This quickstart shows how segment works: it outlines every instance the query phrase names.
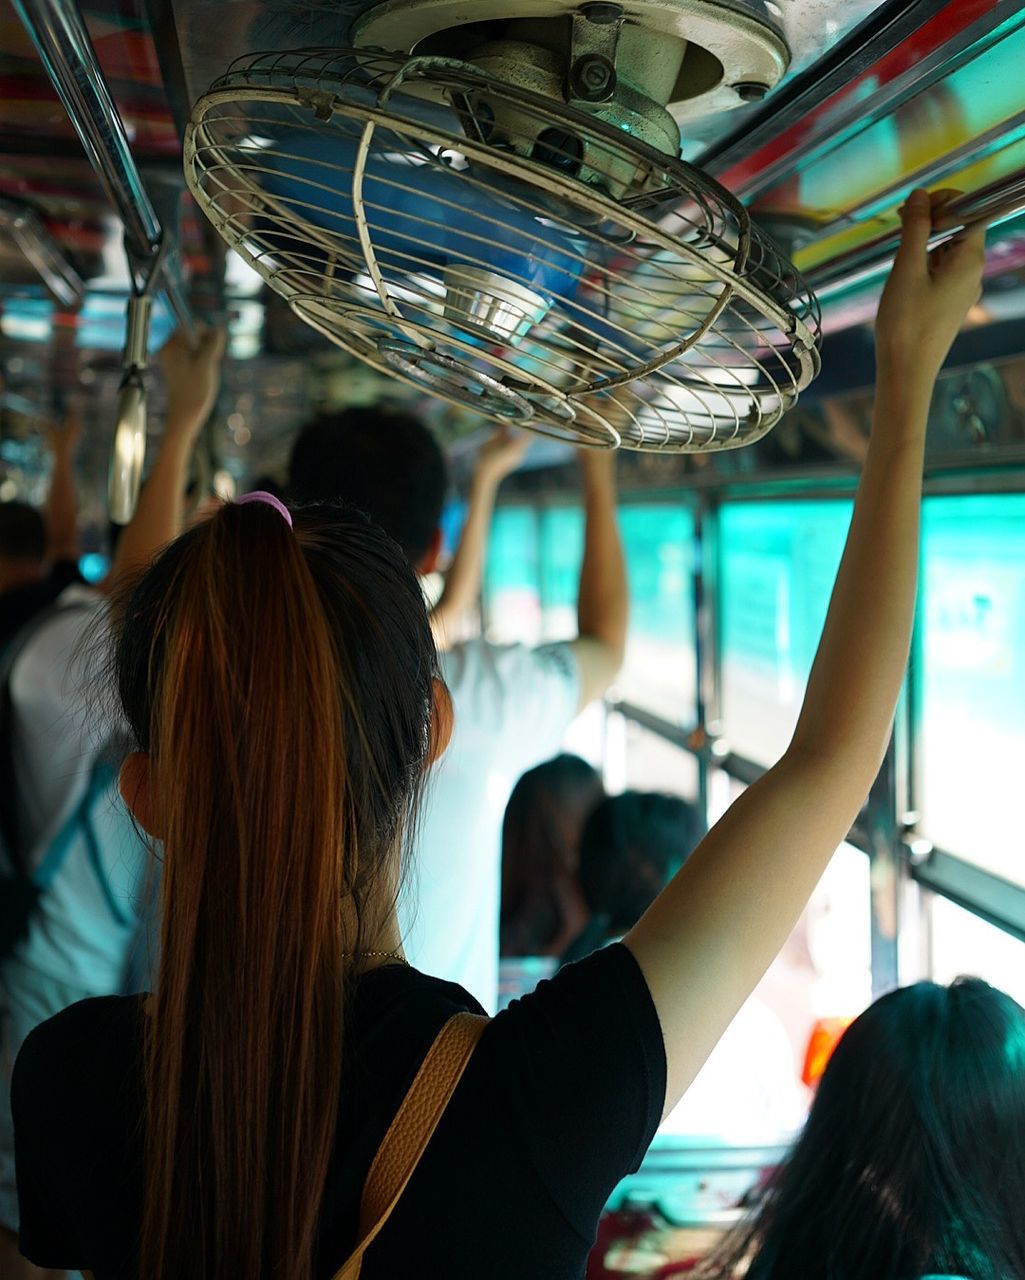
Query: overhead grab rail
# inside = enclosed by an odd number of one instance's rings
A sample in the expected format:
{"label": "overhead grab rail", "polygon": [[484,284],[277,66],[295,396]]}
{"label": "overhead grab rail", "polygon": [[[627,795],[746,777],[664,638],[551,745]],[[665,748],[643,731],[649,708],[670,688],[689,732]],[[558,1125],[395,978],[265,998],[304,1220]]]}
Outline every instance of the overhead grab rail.
{"label": "overhead grab rail", "polygon": [[[162,228],[131,153],[126,132],[104,77],[77,4],[72,0],[12,0],[13,6],[37,50],[52,83],[62,101],[108,197],[123,223],[127,250],[138,289],[146,283],[163,240]],[[171,267],[172,255],[163,257],[161,287],[179,326],[195,344],[196,327],[177,273]]]}
{"label": "overhead grab rail", "polygon": [[111,518],[124,525],[134,514],[145,459],[146,409],[144,374],[147,358],[152,296],[157,289],[164,293],[178,325],[194,347],[198,332],[182,288],[179,272],[175,269],[169,228],[163,226],[138,172],[124,128],[75,0],[13,0],[14,7],[38,52],[51,81],[63,103],[109,199],[121,219],[132,283],[128,308],[124,365],[110,469],[108,498]]}
{"label": "overhead grab rail", "polygon": [[[946,226],[935,234],[930,242],[933,248],[965,227],[981,222],[997,225],[1025,211],[1025,173],[1020,173],[1009,179],[1001,180],[957,198],[945,207],[944,218]],[[899,229],[894,229],[832,259],[821,268],[809,270],[805,277],[820,299],[881,275],[892,261],[899,243]]]}
{"label": "overhead grab rail", "polygon": [[166,247],[162,244],[153,260],[147,280],[139,287],[134,287],[128,304],[123,376],[118,395],[117,416],[108,485],[108,502],[110,517],[115,524],[125,525],[131,520],[137,503],[145,457],[147,413],[144,375],[148,361],[149,334],[152,309],[152,288],[163,266]]}

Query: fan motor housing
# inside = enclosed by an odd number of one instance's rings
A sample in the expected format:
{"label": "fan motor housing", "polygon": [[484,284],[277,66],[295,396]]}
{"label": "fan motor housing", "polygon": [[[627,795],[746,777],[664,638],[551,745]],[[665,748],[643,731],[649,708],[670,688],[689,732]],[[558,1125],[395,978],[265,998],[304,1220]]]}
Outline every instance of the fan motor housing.
{"label": "fan motor housing", "polygon": [[670,155],[677,152],[679,140],[674,123],[740,106],[767,94],[780,80],[789,66],[789,49],[769,3],[759,0],[627,0],[620,4],[582,3],[578,0],[383,0],[355,21],[353,32],[357,47],[459,58],[485,65],[497,76],[588,109]]}

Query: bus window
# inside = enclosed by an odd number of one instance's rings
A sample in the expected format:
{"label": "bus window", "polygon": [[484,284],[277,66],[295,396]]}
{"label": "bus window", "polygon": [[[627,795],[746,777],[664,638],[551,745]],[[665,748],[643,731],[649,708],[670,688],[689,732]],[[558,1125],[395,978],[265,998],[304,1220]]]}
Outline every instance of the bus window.
{"label": "bus window", "polygon": [[1008,993],[1020,1003],[1025,1004],[1025,942],[938,894],[931,894],[928,908],[930,919],[930,976],[935,982],[948,983],[959,976],[970,975],[980,977]]}
{"label": "bus window", "polygon": [[492,523],[484,573],[483,598],[487,638],[497,643],[518,643],[535,644],[540,641],[542,628],[537,518],[533,509],[525,506],[507,506],[495,511]]}
{"label": "bus window", "polygon": [[679,796],[691,803],[697,803],[699,795],[698,761],[694,755],[657,734],[626,718],[613,712],[609,715],[605,769],[606,788],[613,793],[624,790],[656,791]]}
{"label": "bus window", "polygon": [[[689,508],[661,503],[640,503],[620,506],[620,526],[629,580],[631,613],[626,658],[615,687],[622,698],[687,727],[696,721],[696,677],[692,578],[694,522]],[[496,511],[489,544],[483,591],[489,638],[502,642],[534,643],[569,638],[576,634],[576,605],[584,537],[584,517],[580,507],[558,506],[541,507],[507,506]]]}
{"label": "bus window", "polygon": [[1021,759],[1025,750],[1025,494],[928,497],[923,512],[923,551],[922,630],[916,655],[919,701],[916,796],[923,831],[938,846],[1008,880],[1025,883],[1025,835],[1020,818]]}
{"label": "bus window", "polygon": [[[872,1000],[870,860],[863,852],[845,841],[836,851],[795,928],[752,996],[771,1011],[785,1027],[793,1057],[794,1082],[802,1081],[811,1036],[825,1020],[853,1018]],[[718,769],[710,777],[709,821],[715,822],[745,789],[743,784]],[[772,867],[765,868],[766,877],[772,874]]]}
{"label": "bus window", "polygon": [[577,597],[584,538],[584,515],[581,507],[543,507],[539,513],[539,564],[542,617],[542,633],[544,641],[556,641],[574,637],[577,633]]}
{"label": "bus window", "polygon": [[732,752],[764,766],[772,764],[786,748],[795,725],[808,675],[821,632],[852,509],[849,500],[726,503],[721,509],[719,535],[720,556],[718,585],[721,637],[722,729]]}
{"label": "bus window", "polygon": [[620,524],[629,577],[631,612],[626,658],[616,686],[624,699],[687,727],[696,723],[696,668],[694,643],[693,554],[694,518],[689,508],[679,505],[645,503],[626,505],[620,509]]}

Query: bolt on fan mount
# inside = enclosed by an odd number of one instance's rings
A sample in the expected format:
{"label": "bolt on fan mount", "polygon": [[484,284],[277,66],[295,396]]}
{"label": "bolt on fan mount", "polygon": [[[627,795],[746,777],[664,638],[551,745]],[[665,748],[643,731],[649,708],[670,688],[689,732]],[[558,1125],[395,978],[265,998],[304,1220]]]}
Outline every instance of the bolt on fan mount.
{"label": "bolt on fan mount", "polygon": [[676,158],[674,141],[655,147],[592,110],[501,78],[472,60],[351,48],[253,56],[237,61],[196,105],[186,136],[186,175],[194,196],[224,238],[307,322],[353,355],[398,379],[489,417],[589,446],[696,452],[735,447],[756,440],[776,423],[818,371],[818,306],[782,253],[753,226],[742,204],[707,176]]}

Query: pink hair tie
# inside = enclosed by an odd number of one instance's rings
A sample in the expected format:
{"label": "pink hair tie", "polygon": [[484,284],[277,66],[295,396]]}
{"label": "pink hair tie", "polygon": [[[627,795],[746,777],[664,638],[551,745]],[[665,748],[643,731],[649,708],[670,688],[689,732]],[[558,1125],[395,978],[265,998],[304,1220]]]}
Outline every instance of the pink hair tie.
{"label": "pink hair tie", "polygon": [[249,503],[262,503],[271,507],[281,515],[291,529],[293,525],[292,515],[285,504],[272,494],[265,491],[253,491],[236,500],[237,506]]}

